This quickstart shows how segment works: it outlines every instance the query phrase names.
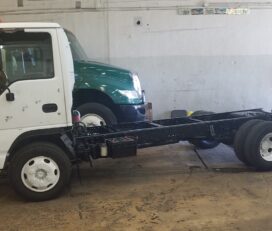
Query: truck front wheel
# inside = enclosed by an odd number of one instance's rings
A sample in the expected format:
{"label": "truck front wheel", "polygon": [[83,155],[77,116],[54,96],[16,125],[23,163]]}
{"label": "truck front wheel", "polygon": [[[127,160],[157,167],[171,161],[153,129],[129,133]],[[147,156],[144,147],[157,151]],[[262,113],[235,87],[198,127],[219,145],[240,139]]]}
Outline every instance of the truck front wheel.
{"label": "truck front wheel", "polygon": [[81,122],[83,122],[87,127],[100,126],[102,122],[104,125],[115,124],[117,123],[117,119],[113,112],[107,107],[101,104],[97,103],[87,103],[78,107],[77,110],[80,112],[81,116]]}
{"label": "truck front wheel", "polygon": [[36,142],[28,145],[16,152],[10,163],[8,172],[11,184],[17,193],[26,199],[32,201],[45,201],[57,197],[69,182],[71,173],[71,163],[65,152],[60,148],[54,144],[43,142]]}

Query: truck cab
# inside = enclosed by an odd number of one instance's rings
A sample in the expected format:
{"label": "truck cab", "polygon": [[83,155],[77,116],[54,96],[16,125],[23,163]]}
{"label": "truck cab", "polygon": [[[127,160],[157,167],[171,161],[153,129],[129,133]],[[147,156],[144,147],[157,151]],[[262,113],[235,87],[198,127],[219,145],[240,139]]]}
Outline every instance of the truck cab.
{"label": "truck cab", "polygon": [[106,124],[114,124],[124,122],[144,121],[145,117],[145,98],[144,93],[141,88],[140,80],[137,74],[125,69],[106,64],[90,61],[81,46],[76,37],[69,31],[65,30],[71,47],[73,58],[75,74],[75,86],[73,96],[74,103],[73,108],[78,110],[81,114],[82,121],[88,126],[99,126],[101,123]]}
{"label": "truck cab", "polygon": [[17,192],[32,200],[43,200],[51,198],[60,192],[63,187],[68,181],[71,169],[71,161],[74,157],[72,152],[67,150],[64,140],[63,134],[68,134],[72,126],[72,117],[71,112],[73,100],[72,95],[74,83],[74,74],[73,61],[70,46],[65,32],[58,24],[52,23],[0,23],[0,30],[0,138],[0,169],[8,169],[11,182]]}

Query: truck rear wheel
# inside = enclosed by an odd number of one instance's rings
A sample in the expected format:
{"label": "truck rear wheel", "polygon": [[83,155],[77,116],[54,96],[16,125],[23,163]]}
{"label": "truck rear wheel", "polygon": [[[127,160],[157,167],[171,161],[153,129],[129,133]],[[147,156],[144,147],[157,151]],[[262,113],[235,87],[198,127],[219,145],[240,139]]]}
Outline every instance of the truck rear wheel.
{"label": "truck rear wheel", "polygon": [[81,122],[83,122],[87,127],[100,126],[101,124],[102,123],[106,125],[115,124],[117,123],[117,119],[113,112],[107,107],[101,104],[97,103],[88,103],[80,106],[76,109],[80,112],[81,116]]}
{"label": "truck rear wheel", "polygon": [[8,172],[11,184],[17,193],[26,199],[32,201],[42,201],[54,198],[58,196],[69,182],[71,173],[71,163],[65,152],[60,148],[54,144],[43,142],[30,144],[16,152],[10,163]]}
{"label": "truck rear wheel", "polygon": [[272,122],[268,122],[264,121],[259,123],[252,127],[246,139],[245,144],[245,156],[249,163],[258,170],[265,171],[271,170],[272,168]]}
{"label": "truck rear wheel", "polygon": [[238,130],[235,135],[234,142],[234,150],[236,155],[239,160],[247,165],[250,165],[249,161],[246,159],[244,147],[247,136],[252,128],[254,126],[263,120],[253,119],[255,120],[252,120],[248,121],[241,126]]}

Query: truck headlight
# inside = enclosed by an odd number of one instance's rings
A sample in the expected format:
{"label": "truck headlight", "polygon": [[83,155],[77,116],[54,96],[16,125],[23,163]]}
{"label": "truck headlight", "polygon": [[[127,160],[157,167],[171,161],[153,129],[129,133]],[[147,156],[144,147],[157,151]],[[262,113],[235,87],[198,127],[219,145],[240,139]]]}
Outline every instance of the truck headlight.
{"label": "truck headlight", "polygon": [[134,88],[138,94],[140,98],[141,96],[142,98],[142,92],[141,85],[138,75],[134,73],[132,76],[133,84]]}
{"label": "truck headlight", "polygon": [[140,97],[137,91],[133,90],[119,90],[119,93],[124,96],[125,96],[130,99],[139,99]]}

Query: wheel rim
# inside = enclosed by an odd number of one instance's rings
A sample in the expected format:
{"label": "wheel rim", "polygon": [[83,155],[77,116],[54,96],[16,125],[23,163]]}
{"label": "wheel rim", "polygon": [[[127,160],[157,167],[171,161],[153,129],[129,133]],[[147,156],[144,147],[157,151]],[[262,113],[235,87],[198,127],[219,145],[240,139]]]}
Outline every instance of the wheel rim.
{"label": "wheel rim", "polygon": [[54,187],[58,183],[60,176],[60,171],[58,166],[55,161],[48,157],[40,156],[33,158],[26,162],[22,169],[21,174],[22,181],[25,186],[32,191],[39,192],[44,192],[48,191]]}
{"label": "wheel rim", "polygon": [[101,126],[101,121],[104,124],[106,124],[105,120],[100,116],[96,114],[87,114],[82,117],[81,118],[81,122],[82,122],[88,127]]}
{"label": "wheel rim", "polygon": [[270,133],[265,136],[264,137],[261,141],[260,146],[260,153],[262,158],[267,161],[272,161],[272,133]]}

